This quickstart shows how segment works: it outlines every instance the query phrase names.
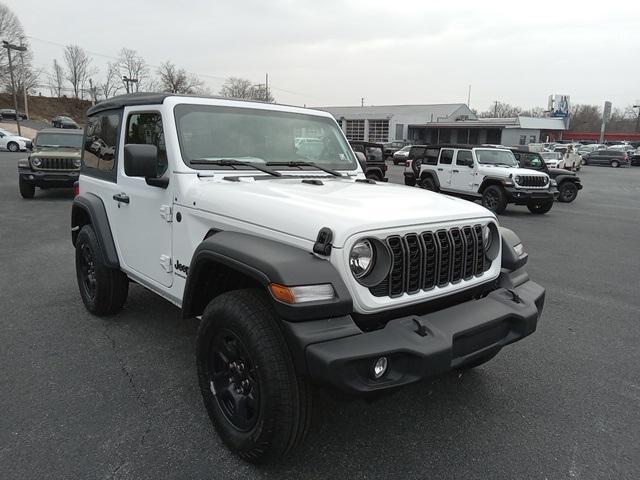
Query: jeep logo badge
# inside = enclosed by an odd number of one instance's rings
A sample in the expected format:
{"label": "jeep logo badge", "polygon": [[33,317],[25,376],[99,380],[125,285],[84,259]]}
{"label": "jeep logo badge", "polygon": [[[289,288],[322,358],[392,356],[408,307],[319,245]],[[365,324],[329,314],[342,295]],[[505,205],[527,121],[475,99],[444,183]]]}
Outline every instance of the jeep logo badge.
{"label": "jeep logo badge", "polygon": [[183,274],[188,274],[189,266],[181,264],[178,259],[176,262],[174,266],[175,270],[178,271],[185,273]]}

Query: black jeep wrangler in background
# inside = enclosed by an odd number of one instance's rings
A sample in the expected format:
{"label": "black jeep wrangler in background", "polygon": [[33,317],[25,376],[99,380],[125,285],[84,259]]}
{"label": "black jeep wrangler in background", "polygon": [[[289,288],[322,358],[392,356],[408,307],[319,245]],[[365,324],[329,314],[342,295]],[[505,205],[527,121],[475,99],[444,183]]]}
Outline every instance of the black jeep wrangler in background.
{"label": "black jeep wrangler in background", "polygon": [[372,180],[386,182],[389,180],[386,176],[387,166],[384,159],[383,148],[383,144],[363,141],[349,141],[350,144],[354,152],[360,152],[364,154],[366,158],[366,168],[364,168],[366,177]]}
{"label": "black jeep wrangler in background", "polygon": [[579,190],[583,188],[581,181],[577,174],[563,169],[548,167],[539,153],[515,149],[511,149],[515,157],[518,161],[521,167],[544,172],[548,174],[550,178],[556,181],[559,194],[557,200],[566,203],[570,203],[574,201],[577,196]]}

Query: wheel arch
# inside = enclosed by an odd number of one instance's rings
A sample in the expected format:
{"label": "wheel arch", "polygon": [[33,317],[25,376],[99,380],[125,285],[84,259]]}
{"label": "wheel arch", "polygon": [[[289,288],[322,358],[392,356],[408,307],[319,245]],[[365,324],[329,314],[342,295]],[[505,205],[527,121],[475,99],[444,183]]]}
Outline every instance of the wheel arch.
{"label": "wheel arch", "polygon": [[[266,290],[278,315],[287,320],[296,321],[326,318],[349,314],[352,310],[352,299],[341,277],[329,261],[320,258],[305,250],[261,237],[237,232],[223,231],[213,233],[203,240],[195,250],[189,266],[182,304],[182,316],[187,319],[200,315],[208,303],[218,295],[227,291],[243,288],[258,288]],[[337,297],[330,301],[312,302],[305,304],[291,305],[275,300],[270,293],[268,287],[272,283],[288,286],[310,285],[331,283]]]}
{"label": "wheel arch", "polygon": [[420,180],[424,180],[426,177],[430,177],[434,182],[436,187],[440,190],[440,183],[437,175],[431,170],[426,169],[428,170],[423,170],[420,175]]}
{"label": "wheel arch", "polygon": [[89,224],[93,227],[99,242],[107,265],[112,268],[119,268],[119,261],[108,219],[105,207],[102,201],[97,195],[90,193],[85,193],[75,197],[72,205],[71,222],[71,231],[72,243],[75,246],[80,229],[85,225]]}
{"label": "wheel arch", "polygon": [[482,182],[478,190],[478,192],[482,194],[489,186],[493,186],[494,185],[499,187],[504,190],[504,185],[502,179],[494,177],[486,177]]}

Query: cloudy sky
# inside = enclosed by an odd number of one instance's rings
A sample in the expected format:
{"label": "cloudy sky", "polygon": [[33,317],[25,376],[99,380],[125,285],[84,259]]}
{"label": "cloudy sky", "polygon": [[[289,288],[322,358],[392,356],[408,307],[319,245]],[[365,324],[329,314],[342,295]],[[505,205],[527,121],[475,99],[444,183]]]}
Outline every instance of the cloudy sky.
{"label": "cloudy sky", "polygon": [[99,0],[3,0],[21,20],[30,39],[37,66],[49,67],[53,58],[62,59],[62,44],[78,44],[90,52],[95,66],[102,68],[123,46],[137,50],[153,67],[168,59],[199,76],[216,92],[226,76],[240,76],[262,83],[267,71],[277,102],[304,105],[357,105],[364,96],[365,105],[466,102],[468,86],[472,84],[471,107],[486,110],[492,101],[498,100],[525,107],[545,106],[549,93],[570,94],[572,102],[601,104],[608,99],[621,108],[640,100],[640,2],[611,0],[604,2],[533,1],[527,2],[480,1],[340,0],[182,0]]}

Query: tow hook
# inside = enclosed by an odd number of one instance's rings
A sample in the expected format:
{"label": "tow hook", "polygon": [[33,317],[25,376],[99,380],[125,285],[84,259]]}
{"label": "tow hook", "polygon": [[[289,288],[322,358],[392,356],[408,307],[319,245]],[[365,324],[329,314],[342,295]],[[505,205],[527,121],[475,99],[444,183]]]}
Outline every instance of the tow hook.
{"label": "tow hook", "polygon": [[412,320],[415,324],[417,327],[416,333],[421,336],[424,337],[428,335],[428,332],[427,327],[417,318],[416,317],[412,318]]}
{"label": "tow hook", "polygon": [[522,299],[519,296],[515,291],[511,289],[507,289],[507,293],[508,291],[511,295],[511,300],[516,303],[522,303]]}

